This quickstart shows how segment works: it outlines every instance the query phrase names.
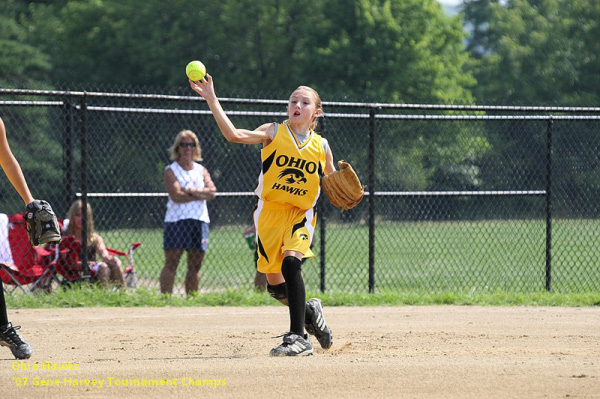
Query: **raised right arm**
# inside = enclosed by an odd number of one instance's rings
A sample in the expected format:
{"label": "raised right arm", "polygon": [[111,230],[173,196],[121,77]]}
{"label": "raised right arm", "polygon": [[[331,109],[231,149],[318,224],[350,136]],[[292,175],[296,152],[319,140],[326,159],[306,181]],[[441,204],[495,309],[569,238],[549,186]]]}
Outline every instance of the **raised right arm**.
{"label": "raised right arm", "polygon": [[231,142],[246,144],[262,144],[266,145],[271,141],[270,137],[273,137],[274,124],[269,123],[259,126],[256,130],[239,129],[235,127],[223,109],[215,93],[214,89],[213,80],[208,73],[201,81],[189,81],[191,88],[205,99],[222,133],[227,140]]}

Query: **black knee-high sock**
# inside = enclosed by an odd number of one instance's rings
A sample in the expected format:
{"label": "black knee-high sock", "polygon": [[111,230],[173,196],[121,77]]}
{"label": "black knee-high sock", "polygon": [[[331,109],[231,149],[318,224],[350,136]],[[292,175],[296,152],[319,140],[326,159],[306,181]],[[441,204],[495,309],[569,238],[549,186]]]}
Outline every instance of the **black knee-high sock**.
{"label": "black knee-high sock", "polygon": [[9,322],[8,323],[7,309],[4,295],[4,291],[1,280],[0,282],[0,327],[6,326]]}
{"label": "black knee-high sock", "polygon": [[290,332],[303,336],[304,332],[306,297],[305,287],[301,272],[301,268],[302,264],[300,260],[292,256],[284,258],[282,265],[282,273],[286,284],[289,308],[290,320]]}

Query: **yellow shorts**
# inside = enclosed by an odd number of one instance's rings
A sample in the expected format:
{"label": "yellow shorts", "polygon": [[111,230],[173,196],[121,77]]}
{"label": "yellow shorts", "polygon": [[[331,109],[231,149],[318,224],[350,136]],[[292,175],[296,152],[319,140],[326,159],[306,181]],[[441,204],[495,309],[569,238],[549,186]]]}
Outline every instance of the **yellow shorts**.
{"label": "yellow shorts", "polygon": [[256,229],[258,248],[258,254],[257,269],[263,273],[280,273],[283,260],[283,253],[289,250],[301,252],[304,258],[315,257],[309,246],[313,239],[316,220],[316,214],[314,208],[303,210],[290,205],[264,201],[260,198],[254,214],[254,221]]}

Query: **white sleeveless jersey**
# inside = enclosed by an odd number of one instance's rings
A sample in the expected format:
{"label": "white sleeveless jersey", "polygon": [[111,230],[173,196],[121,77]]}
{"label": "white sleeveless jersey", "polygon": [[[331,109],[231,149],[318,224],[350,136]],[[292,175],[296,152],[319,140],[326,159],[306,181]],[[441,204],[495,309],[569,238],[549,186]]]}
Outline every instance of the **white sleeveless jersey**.
{"label": "white sleeveless jersey", "polygon": [[[186,219],[193,219],[208,223],[210,223],[206,200],[199,200],[183,203],[179,203],[172,201],[169,196],[167,204],[167,209],[164,222],[175,222]],[[204,188],[204,167],[198,163],[194,162],[192,170],[187,171],[182,168],[176,161],[164,168],[172,170],[177,180],[182,188],[191,188],[200,189]]]}

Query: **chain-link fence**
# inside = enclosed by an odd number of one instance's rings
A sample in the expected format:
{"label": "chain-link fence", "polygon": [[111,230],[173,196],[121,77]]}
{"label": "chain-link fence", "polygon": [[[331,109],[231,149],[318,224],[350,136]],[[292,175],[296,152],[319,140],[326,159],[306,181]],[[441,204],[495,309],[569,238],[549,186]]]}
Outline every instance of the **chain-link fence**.
{"label": "chain-link fence", "polygon": [[[493,107],[489,106],[369,104],[324,102],[325,115],[318,130],[329,140],[335,158],[350,161],[368,188],[364,201],[354,209],[342,213],[322,197],[318,204],[318,221],[313,250],[317,256],[303,264],[307,289],[350,292],[397,291],[419,292],[532,291],[582,292],[600,290],[599,207],[595,201],[600,193],[600,108]],[[255,270],[253,254],[241,234],[252,222],[252,212],[256,203],[253,193],[260,169],[260,147],[227,143],[201,97],[162,95],[1,89],[0,113],[6,124],[10,143],[36,197],[47,199],[62,218],[73,200],[82,197],[93,206],[96,228],[110,247],[125,250],[131,242],[142,242],[134,257],[140,284],[155,288],[165,261],[162,232],[167,196],[163,180],[165,166],[170,162],[167,151],[179,131],[189,129],[199,135],[204,161],[218,190],[216,199],[208,203],[210,218],[210,244],[201,270],[200,292],[251,286]],[[268,122],[284,120],[287,101],[222,98],[222,103],[236,126],[251,129]],[[21,212],[22,205],[7,179],[1,186],[0,209],[7,214]],[[182,292],[187,260],[184,254],[177,273],[175,291]]]}

